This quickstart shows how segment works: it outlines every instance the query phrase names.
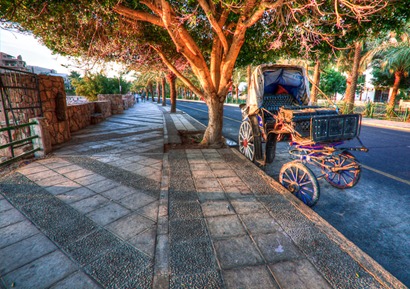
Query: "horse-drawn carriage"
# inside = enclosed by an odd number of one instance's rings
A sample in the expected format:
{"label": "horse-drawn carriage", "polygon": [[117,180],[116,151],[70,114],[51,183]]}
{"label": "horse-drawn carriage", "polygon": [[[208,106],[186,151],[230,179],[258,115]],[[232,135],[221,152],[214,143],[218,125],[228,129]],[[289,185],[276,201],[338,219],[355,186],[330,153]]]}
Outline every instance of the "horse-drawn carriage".
{"label": "horse-drawn carriage", "polygon": [[[340,114],[336,108],[329,108],[309,105],[309,84],[305,71],[302,67],[290,65],[259,65],[252,75],[246,104],[241,104],[242,118],[239,134],[239,150],[249,159],[262,165],[273,162],[275,156],[276,144],[283,136],[290,135],[290,146],[289,153],[297,158],[297,160],[284,164],[279,172],[279,182],[309,206],[313,206],[319,199],[320,191],[317,179],[324,178],[333,186],[342,189],[352,187],[357,184],[361,174],[361,166],[349,150],[367,151],[358,138],[361,124],[361,114]],[[352,148],[340,148],[344,142],[353,138],[357,138],[361,146]],[[321,175],[317,178],[307,164],[313,165],[321,169]]]}

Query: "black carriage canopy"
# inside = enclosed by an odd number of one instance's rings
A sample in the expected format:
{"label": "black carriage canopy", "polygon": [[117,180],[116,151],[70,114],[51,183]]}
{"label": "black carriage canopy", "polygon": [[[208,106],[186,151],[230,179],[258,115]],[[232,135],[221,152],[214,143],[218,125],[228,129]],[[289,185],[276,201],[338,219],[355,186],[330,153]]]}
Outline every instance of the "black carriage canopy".
{"label": "black carriage canopy", "polygon": [[247,101],[247,105],[249,108],[249,115],[255,114],[263,106],[264,97],[272,95],[283,94],[288,94],[293,96],[295,103],[302,105],[307,105],[309,101],[308,81],[303,68],[298,66],[286,65],[260,65],[255,70],[252,75]]}

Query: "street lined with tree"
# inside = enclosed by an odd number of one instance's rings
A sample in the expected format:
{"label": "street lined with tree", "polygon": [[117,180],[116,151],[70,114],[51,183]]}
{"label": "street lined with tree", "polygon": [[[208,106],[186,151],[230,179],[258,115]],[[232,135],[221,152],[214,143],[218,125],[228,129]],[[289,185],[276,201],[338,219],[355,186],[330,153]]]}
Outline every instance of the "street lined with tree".
{"label": "street lined with tree", "polygon": [[[349,31],[357,31],[369,21],[388,14],[394,14],[398,1],[374,0],[330,1],[322,2],[302,0],[296,1],[207,1],[203,0],[175,2],[169,1],[83,1],[76,4],[58,1],[3,1],[2,9],[2,18],[5,24],[29,31],[41,39],[43,43],[54,51],[61,54],[117,61],[133,67],[152,59],[159,59],[193,92],[204,99],[209,108],[209,124],[204,136],[203,144],[219,145],[222,140],[222,126],[223,104],[232,84],[233,70],[238,59],[241,65],[249,64],[255,59],[263,59],[274,53],[278,55],[298,52],[307,55],[324,45],[334,48],[345,42],[343,35],[349,35]],[[176,63],[182,58],[189,66],[198,83],[194,84]]]}

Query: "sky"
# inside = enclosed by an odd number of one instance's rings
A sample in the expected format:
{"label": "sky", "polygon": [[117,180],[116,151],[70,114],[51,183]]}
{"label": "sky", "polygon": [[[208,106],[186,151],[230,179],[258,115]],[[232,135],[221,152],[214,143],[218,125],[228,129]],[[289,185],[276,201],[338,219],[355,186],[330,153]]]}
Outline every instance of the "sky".
{"label": "sky", "polygon": [[69,64],[70,62],[67,58],[57,54],[53,55],[51,51],[37,40],[31,35],[25,35],[20,33],[8,31],[0,28],[0,51],[16,57],[21,54],[23,61],[27,62],[26,65],[37,66],[56,70],[59,73],[64,73],[69,74],[71,70],[75,70],[74,68],[70,69],[65,68],[60,64]]}

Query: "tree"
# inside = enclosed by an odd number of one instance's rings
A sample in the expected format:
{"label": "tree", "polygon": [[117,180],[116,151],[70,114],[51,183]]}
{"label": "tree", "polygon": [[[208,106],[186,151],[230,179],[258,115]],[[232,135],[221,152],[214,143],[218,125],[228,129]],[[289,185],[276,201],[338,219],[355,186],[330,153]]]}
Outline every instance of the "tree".
{"label": "tree", "polygon": [[353,113],[355,98],[357,83],[359,75],[360,60],[361,60],[362,45],[363,45],[361,41],[357,41],[354,45],[354,51],[352,67],[347,79],[346,93],[345,97],[346,105],[346,113]]}
{"label": "tree", "polygon": [[[149,54],[148,51],[155,51],[169,69],[197,95],[203,98],[209,107],[209,120],[202,144],[220,144],[222,139],[223,104],[231,84],[233,69],[243,46],[248,53],[241,60],[252,62],[252,55],[272,48],[284,51],[288,47],[309,52],[319,43],[324,42],[331,44],[335,35],[341,35],[369,18],[372,13],[376,13],[389,4],[388,0],[337,0],[327,1],[324,5],[312,0],[211,1],[203,0],[172,1],[161,0],[125,1],[121,2],[105,0],[95,1],[80,0],[74,5],[68,1],[48,0],[50,1],[8,0],[2,7],[3,19],[20,23],[21,27],[31,31],[40,38],[48,47],[57,52],[65,54],[88,55],[105,59],[113,59],[129,64]],[[200,85],[196,86],[173,64],[173,56],[180,54],[189,64]]]}
{"label": "tree", "polygon": [[362,65],[367,66],[371,61],[376,68],[376,73],[384,75],[389,73],[394,76],[394,81],[391,83],[392,89],[389,99],[389,110],[393,112],[398,91],[402,82],[408,75],[410,71],[410,24],[408,23],[400,28],[398,33],[391,31],[386,32],[387,36],[386,39],[380,39],[373,43],[374,48],[367,53],[363,58]]}
{"label": "tree", "polygon": [[71,78],[73,86],[77,95],[85,96],[88,100],[93,101],[97,100],[97,94],[120,94],[120,85],[123,93],[130,90],[132,84],[128,82],[121,78],[109,78],[104,75],[100,73],[96,74],[87,74],[84,78],[78,77],[72,73],[70,76],[74,76]]}
{"label": "tree", "polygon": [[342,93],[345,91],[346,85],[346,77],[341,74],[340,72],[335,70],[331,68],[324,70],[321,77],[321,80],[319,88],[327,95],[336,95],[336,93]]}
{"label": "tree", "polygon": [[399,87],[403,78],[408,76],[410,69],[410,43],[401,43],[401,44],[391,48],[384,53],[385,60],[382,66],[388,71],[394,75],[394,82],[392,87],[392,91],[389,100],[389,106],[394,109],[397,93],[398,94]]}

